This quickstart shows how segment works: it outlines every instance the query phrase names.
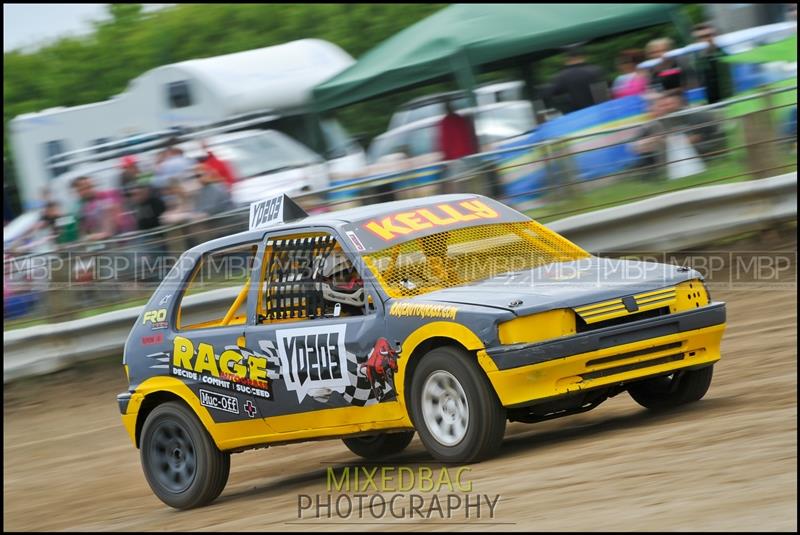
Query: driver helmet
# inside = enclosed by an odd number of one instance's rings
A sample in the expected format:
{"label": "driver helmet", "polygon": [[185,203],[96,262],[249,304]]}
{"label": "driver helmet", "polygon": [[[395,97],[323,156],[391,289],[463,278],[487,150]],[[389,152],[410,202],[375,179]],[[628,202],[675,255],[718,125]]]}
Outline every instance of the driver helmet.
{"label": "driver helmet", "polygon": [[335,252],[327,256],[322,267],[322,292],[325,299],[332,302],[361,307],[366,305],[366,296],[363,281],[349,260],[344,254]]}

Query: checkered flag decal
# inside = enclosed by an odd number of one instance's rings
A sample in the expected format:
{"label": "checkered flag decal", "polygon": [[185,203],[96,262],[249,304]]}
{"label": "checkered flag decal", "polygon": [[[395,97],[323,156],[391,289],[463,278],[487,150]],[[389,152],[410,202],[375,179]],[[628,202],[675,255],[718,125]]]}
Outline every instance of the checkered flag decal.
{"label": "checkered flag decal", "polygon": [[269,379],[277,380],[282,376],[281,363],[276,346],[271,340],[260,340],[258,343],[262,353],[257,355],[267,358],[267,375]]}
{"label": "checkered flag decal", "polygon": [[359,365],[355,354],[347,352],[347,371],[350,381],[350,385],[346,387],[342,395],[346,402],[355,406],[368,406],[377,403],[377,399],[374,397],[369,380],[364,372]]}

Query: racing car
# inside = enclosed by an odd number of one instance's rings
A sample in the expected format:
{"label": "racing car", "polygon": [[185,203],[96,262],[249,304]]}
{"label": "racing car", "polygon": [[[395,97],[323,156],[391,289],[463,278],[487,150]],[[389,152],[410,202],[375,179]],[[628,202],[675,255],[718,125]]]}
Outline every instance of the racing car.
{"label": "racing car", "polygon": [[480,195],[460,194],[393,202],[309,216],[288,197],[281,196],[251,204],[249,230],[202,244],[184,252],[149,300],[125,343],[123,362],[130,388],[117,397],[124,425],[140,456],[145,476],[155,495],[171,507],[185,509],[210,503],[223,491],[229,474],[231,454],[254,448],[325,438],[341,438],[353,454],[379,460],[403,451],[416,433],[432,457],[443,462],[470,463],[486,459],[499,450],[507,421],[536,422],[591,410],[610,397],[627,391],[637,403],[651,410],[667,409],[702,399],[709,387],[725,324],[725,303],[712,301],[699,273],[687,267],[593,256],[570,241],[500,202]]}

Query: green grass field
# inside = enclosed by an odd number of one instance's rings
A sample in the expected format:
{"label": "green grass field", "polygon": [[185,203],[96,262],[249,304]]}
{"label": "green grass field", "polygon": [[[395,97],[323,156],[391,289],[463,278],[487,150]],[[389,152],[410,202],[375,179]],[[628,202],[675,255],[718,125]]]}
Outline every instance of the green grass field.
{"label": "green grass field", "polygon": [[[599,179],[591,183],[582,184],[578,187],[571,187],[567,198],[559,201],[558,196],[564,193],[557,190],[546,199],[547,205],[525,212],[531,217],[543,223],[553,221],[578,214],[615,206],[667,193],[700,186],[739,182],[752,179],[745,164],[735,158],[731,157],[707,164],[707,169],[703,173],[679,179],[671,180],[662,179],[655,181],[643,180],[641,175],[622,178],[613,184],[602,184],[606,179]],[[796,154],[783,154],[782,161],[776,163],[771,175],[776,175],[796,171]]]}

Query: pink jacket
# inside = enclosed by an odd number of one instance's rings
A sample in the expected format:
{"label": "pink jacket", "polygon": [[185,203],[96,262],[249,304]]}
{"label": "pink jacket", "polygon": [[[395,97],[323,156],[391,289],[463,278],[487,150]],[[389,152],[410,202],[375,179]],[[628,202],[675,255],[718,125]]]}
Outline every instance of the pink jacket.
{"label": "pink jacket", "polygon": [[647,77],[637,74],[629,79],[622,87],[614,91],[614,97],[617,98],[641,94],[647,89]]}

